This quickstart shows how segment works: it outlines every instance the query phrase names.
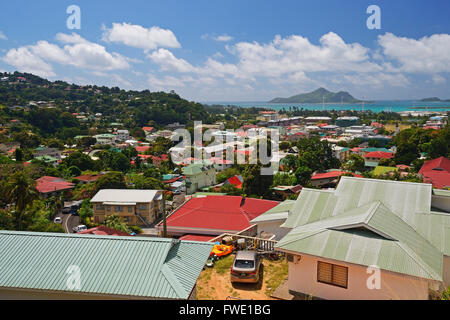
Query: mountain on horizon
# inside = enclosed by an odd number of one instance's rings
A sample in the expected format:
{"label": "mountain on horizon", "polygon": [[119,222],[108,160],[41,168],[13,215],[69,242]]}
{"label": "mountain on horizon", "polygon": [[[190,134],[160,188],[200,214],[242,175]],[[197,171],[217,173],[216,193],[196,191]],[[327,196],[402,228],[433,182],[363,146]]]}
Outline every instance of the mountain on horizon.
{"label": "mountain on horizon", "polygon": [[432,97],[428,98],[424,98],[419,101],[423,102],[450,102],[450,99],[441,99],[437,97]]}
{"label": "mountain on horizon", "polygon": [[326,103],[358,103],[363,101],[361,100],[355,99],[352,95],[345,91],[340,91],[336,93],[331,92],[324,88],[320,88],[316,90],[309,93],[305,93],[292,96],[288,98],[276,98],[268,102],[271,103],[322,103],[323,101]]}

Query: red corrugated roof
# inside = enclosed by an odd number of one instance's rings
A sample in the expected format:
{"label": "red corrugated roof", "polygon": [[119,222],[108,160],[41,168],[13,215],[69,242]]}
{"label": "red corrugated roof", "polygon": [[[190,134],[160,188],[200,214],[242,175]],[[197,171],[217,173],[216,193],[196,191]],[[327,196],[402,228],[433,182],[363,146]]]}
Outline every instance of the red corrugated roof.
{"label": "red corrugated roof", "polygon": [[[311,180],[316,180],[328,178],[336,178],[341,176],[342,175],[349,173],[350,172],[342,171],[330,171],[332,172],[318,173],[314,174],[311,178]],[[350,173],[355,177],[361,177],[362,179],[362,176],[354,173]]]}
{"label": "red corrugated roof", "polygon": [[436,188],[442,188],[450,186],[450,160],[445,157],[442,157],[427,161],[423,165],[419,172],[424,178],[424,183],[430,183]]}
{"label": "red corrugated roof", "polygon": [[183,240],[194,241],[208,242],[208,241],[217,237],[218,236],[200,235],[187,234],[179,238],[179,240]]}
{"label": "red corrugated roof", "polygon": [[142,130],[145,131],[153,131],[154,128],[152,127],[143,127]]}
{"label": "red corrugated roof", "polygon": [[36,180],[37,184],[36,185],[36,189],[41,193],[47,193],[51,192],[64,190],[73,188],[74,184],[67,181],[58,177],[44,176]]}
{"label": "red corrugated roof", "polygon": [[238,196],[205,196],[191,199],[167,218],[167,227],[180,227],[193,228],[205,230],[217,230],[240,231],[250,227],[250,221],[265,212],[276,206],[279,202],[273,201],[249,198],[245,198]]}
{"label": "red corrugated roof", "polygon": [[234,176],[226,180],[230,183],[230,184],[235,186],[236,188],[241,189],[242,187],[242,182],[239,178],[238,176]]}
{"label": "red corrugated roof", "polygon": [[106,226],[99,226],[94,228],[93,228],[77,233],[80,234],[87,234],[102,235],[121,236],[131,236],[131,235],[125,232],[120,231],[110,228]]}
{"label": "red corrugated roof", "polygon": [[423,174],[423,182],[432,184],[434,188],[442,189],[442,188],[446,187],[450,187],[450,173],[446,171],[428,171],[424,173]]}
{"label": "red corrugated roof", "polygon": [[[443,156],[432,160],[425,161],[422,167],[419,171],[419,174],[423,174],[425,172],[434,170],[436,171],[440,171],[444,170],[445,171],[450,172],[450,160]],[[439,170],[439,168],[441,169],[443,170]]]}
{"label": "red corrugated roof", "polygon": [[102,175],[83,175],[75,177],[72,179],[81,180],[79,181],[90,182],[95,181]]}
{"label": "red corrugated roof", "polygon": [[138,146],[134,148],[137,150],[135,151],[140,152],[144,152],[150,149],[150,146]]}
{"label": "red corrugated roof", "polygon": [[365,154],[365,157],[368,158],[379,158],[390,159],[394,157],[394,155],[393,154],[389,152],[377,151],[372,151],[374,152],[369,152]]}

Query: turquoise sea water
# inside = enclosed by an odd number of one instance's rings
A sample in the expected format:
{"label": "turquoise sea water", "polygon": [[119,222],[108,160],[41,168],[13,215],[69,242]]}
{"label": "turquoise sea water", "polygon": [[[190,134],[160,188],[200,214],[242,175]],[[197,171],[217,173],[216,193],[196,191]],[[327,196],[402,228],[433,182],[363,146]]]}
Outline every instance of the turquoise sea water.
{"label": "turquoise sea water", "polygon": [[[397,100],[393,101],[376,101],[372,103],[364,103],[364,110],[370,110],[374,112],[391,111],[389,112],[412,111],[450,111],[450,102],[425,102],[410,100]],[[312,104],[295,104],[291,103],[287,104],[260,102],[205,102],[205,104],[212,105],[212,104],[225,105],[233,105],[243,107],[255,107],[268,108],[276,110],[284,108],[287,110],[291,107],[303,108],[310,110],[347,110],[362,111],[363,107],[363,103],[353,104],[344,103],[342,104],[338,103]]]}

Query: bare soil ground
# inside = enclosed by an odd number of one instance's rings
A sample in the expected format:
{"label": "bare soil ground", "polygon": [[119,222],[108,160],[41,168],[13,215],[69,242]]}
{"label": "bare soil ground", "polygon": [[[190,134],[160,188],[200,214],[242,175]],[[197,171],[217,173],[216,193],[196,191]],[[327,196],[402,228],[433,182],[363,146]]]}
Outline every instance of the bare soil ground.
{"label": "bare soil ground", "polygon": [[203,270],[197,282],[197,298],[201,300],[225,300],[230,297],[247,300],[274,300],[270,296],[273,291],[287,278],[288,269],[286,260],[272,261],[264,259],[259,283],[255,284],[245,283],[236,283],[232,284],[230,280],[230,269],[235,255],[230,255],[217,261],[214,267]]}

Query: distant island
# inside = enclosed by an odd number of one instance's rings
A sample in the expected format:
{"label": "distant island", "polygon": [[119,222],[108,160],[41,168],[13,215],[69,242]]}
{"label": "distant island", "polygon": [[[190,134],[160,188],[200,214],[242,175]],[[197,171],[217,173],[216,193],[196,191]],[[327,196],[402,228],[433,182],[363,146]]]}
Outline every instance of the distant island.
{"label": "distant island", "polygon": [[429,97],[431,98],[426,98],[419,100],[422,102],[450,102],[450,99],[442,100],[440,98],[436,97]]}
{"label": "distant island", "polygon": [[300,94],[287,98],[276,98],[268,102],[271,103],[323,103],[321,102],[330,103],[360,103],[364,101],[356,99],[348,92],[342,91],[336,93],[331,92],[324,88],[320,88],[316,90],[309,93]]}

